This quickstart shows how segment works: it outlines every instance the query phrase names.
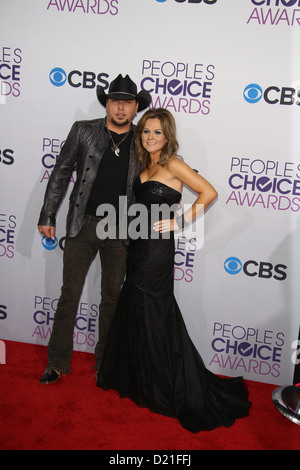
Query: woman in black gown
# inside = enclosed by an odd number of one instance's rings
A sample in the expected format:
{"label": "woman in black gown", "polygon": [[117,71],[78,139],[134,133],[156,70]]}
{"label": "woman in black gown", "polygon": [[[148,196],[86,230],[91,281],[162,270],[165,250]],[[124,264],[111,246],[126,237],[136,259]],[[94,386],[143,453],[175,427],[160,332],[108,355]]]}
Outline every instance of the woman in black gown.
{"label": "woman in black gown", "polygon": [[[131,240],[129,249],[127,277],[122,289],[110,331],[104,356],[98,375],[97,384],[100,388],[117,390],[121,397],[129,397],[137,404],[164,415],[177,418],[184,428],[192,432],[210,430],[222,425],[229,427],[237,419],[247,415],[250,407],[247,390],[242,378],[221,378],[207,370],[198,352],[190,339],[173,293],[174,245],[174,230],[190,222],[216,198],[217,194],[211,184],[199,175],[174,154],[178,147],[173,116],[166,109],[153,109],[146,112],[138,124],[136,132],[136,143],[137,155],[144,168],[135,182],[134,189],[137,202],[147,208],[149,227],[148,236]],[[153,221],[151,210],[155,204],[166,204],[173,210],[180,201],[183,183],[199,195],[192,207],[180,218],[175,219],[173,212],[168,219]]]}

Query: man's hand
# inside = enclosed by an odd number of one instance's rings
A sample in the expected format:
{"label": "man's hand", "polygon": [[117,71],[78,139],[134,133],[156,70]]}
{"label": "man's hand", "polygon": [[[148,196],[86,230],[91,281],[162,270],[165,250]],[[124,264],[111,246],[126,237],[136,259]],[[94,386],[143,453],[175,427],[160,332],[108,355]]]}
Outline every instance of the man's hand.
{"label": "man's hand", "polygon": [[53,226],[40,225],[39,224],[38,229],[42,235],[46,237],[47,238],[51,238],[54,242],[55,238],[55,227]]}

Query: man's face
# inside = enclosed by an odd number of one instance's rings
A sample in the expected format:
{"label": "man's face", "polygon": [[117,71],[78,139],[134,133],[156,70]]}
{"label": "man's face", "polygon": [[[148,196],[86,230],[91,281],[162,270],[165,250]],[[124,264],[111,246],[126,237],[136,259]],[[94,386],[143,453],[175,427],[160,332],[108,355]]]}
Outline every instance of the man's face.
{"label": "man's face", "polygon": [[124,126],[126,129],[129,128],[132,121],[138,109],[138,103],[134,100],[121,100],[107,99],[106,107],[107,115],[107,121],[108,127],[113,128],[117,127],[120,132]]}

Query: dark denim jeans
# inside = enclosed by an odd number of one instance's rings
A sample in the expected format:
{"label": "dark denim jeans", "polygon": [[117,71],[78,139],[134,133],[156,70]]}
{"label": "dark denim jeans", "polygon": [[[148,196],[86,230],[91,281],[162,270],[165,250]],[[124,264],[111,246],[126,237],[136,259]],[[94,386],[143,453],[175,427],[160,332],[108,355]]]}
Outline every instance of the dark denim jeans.
{"label": "dark denim jeans", "polygon": [[51,337],[48,346],[48,364],[46,370],[55,369],[65,374],[70,371],[70,364],[73,348],[73,334],[77,310],[88,271],[98,252],[100,256],[101,268],[101,299],[99,307],[98,332],[98,340],[95,350],[95,370],[99,369],[103,355],[107,336],[125,274],[127,253],[124,243],[118,239],[111,239],[107,238],[102,240],[97,237],[96,229],[99,219],[91,216],[86,216],[80,233],[74,238],[66,238],[63,261],[63,284],[54,319]]}

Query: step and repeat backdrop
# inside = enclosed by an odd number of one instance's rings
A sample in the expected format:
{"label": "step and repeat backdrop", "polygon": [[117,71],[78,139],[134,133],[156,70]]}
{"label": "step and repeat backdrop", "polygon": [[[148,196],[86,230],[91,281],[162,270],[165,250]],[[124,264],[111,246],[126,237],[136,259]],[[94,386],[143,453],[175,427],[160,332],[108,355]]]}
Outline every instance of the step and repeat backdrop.
{"label": "step and repeat backdrop", "polygon": [[[300,63],[298,57],[300,34],[300,0],[13,0],[0,0],[0,121],[1,125],[0,146],[0,255],[1,273],[0,296],[0,339],[47,345],[60,292],[68,195],[76,178],[74,174],[57,219],[57,241],[53,246],[39,235],[37,224],[46,186],[65,139],[74,121],[104,117],[105,111],[96,98],[96,85],[106,86],[120,73],[130,75],[140,89],[149,90],[152,98],[151,107],[165,107],[175,115],[180,146],[179,153],[190,166],[212,182],[219,194],[218,199],[201,219],[185,233],[177,234],[174,276],[175,292],[191,337],[209,369],[216,373],[229,376],[243,375],[246,379],[275,384],[291,384],[297,366],[300,295],[300,138]],[[74,349],[93,353],[97,339],[98,307],[100,299],[100,263],[97,259],[90,270],[78,309],[74,334]],[[184,188],[182,204],[192,203],[196,195]]]}

